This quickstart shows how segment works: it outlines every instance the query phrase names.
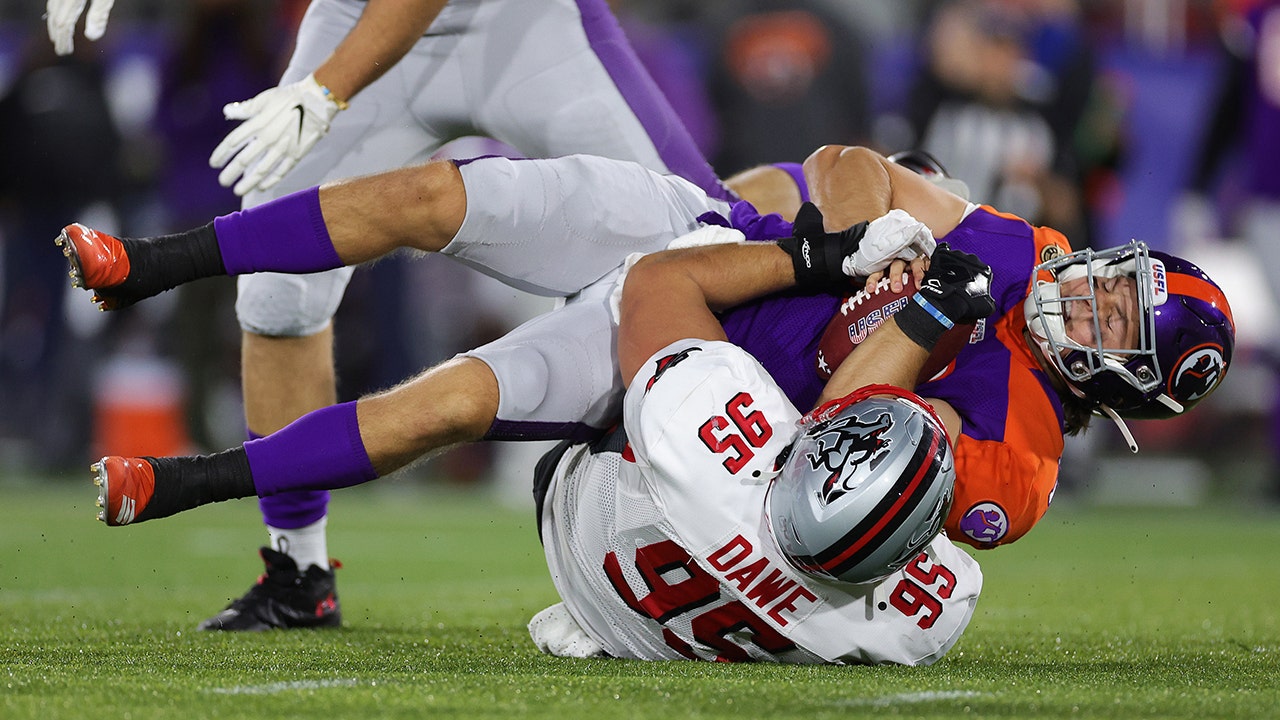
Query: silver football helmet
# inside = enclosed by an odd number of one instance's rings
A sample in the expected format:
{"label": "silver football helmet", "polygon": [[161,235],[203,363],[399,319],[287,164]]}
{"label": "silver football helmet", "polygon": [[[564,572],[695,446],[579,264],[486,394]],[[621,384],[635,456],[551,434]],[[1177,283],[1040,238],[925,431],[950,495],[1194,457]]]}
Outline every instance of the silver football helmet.
{"label": "silver football helmet", "polygon": [[937,535],[951,507],[955,477],[953,455],[945,428],[928,404],[912,393],[892,386],[873,385],[820,407],[801,420],[800,431],[769,490],[766,508],[769,526],[785,557],[796,569],[820,580],[859,583],[874,582],[905,566]]}

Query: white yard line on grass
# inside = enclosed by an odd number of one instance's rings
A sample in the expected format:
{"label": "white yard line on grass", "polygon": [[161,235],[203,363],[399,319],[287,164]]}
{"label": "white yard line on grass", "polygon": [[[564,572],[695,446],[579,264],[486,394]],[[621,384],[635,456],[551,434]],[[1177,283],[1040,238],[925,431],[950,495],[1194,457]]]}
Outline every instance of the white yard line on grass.
{"label": "white yard line on grass", "polygon": [[842,706],[861,706],[884,707],[900,704],[910,704],[972,698],[987,694],[974,691],[926,691],[924,692],[904,693],[872,698],[853,698],[835,703]]}
{"label": "white yard line on grass", "polygon": [[[364,683],[355,679],[336,679],[334,680],[306,680],[283,682],[260,685],[237,686],[228,688],[212,688],[209,692],[216,694],[241,695],[267,695],[290,691],[307,690],[341,687],[353,687]],[[370,681],[369,685],[377,685],[377,681]]]}

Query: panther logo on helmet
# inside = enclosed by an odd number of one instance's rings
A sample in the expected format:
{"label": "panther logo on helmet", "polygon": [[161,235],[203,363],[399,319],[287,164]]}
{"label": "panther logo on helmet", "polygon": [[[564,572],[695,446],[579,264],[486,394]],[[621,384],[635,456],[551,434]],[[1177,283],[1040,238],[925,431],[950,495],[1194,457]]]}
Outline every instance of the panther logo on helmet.
{"label": "panther logo on helmet", "polygon": [[960,528],[963,533],[978,542],[989,546],[994,544],[1006,535],[1009,529],[1009,522],[1007,514],[999,504],[987,501],[972,505],[963,515],[960,522]]}
{"label": "panther logo on helmet", "polygon": [[1221,348],[1216,345],[1206,344],[1191,349],[1178,362],[1176,371],[1171,376],[1169,395],[1184,402],[1192,402],[1201,398],[1210,393],[1216,386],[1225,373],[1226,365]]}
{"label": "panther logo on helmet", "polygon": [[873,461],[888,452],[891,446],[887,433],[893,428],[894,423],[891,414],[883,413],[870,423],[864,423],[857,417],[842,416],[830,421],[826,427],[815,429],[813,436],[818,448],[805,456],[813,470],[825,470],[830,473],[822,488],[821,494],[824,505],[828,505],[856,487],[848,483],[855,477],[853,472],[861,463]]}

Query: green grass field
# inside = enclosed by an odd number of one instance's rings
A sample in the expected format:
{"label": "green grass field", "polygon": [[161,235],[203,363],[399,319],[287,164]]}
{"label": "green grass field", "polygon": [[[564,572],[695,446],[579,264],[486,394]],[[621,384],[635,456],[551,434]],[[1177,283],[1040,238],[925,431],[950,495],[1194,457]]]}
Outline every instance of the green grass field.
{"label": "green grass field", "polygon": [[792,667],[554,659],[537,653],[523,627],[529,616],[555,599],[528,512],[503,508],[481,495],[415,490],[403,484],[338,492],[330,525],[331,549],[346,565],[338,574],[346,627],[336,632],[244,634],[193,633],[195,623],[244,590],[262,567],[251,551],[263,538],[255,504],[245,500],[131,528],[109,529],[92,520],[94,494],[86,477],[82,484],[58,483],[46,488],[0,483],[5,515],[0,534],[0,718],[379,718],[383,717],[532,718],[824,718],[867,717],[1280,718],[1280,570],[1272,553],[1280,544],[1280,514],[1259,510],[1090,510],[1061,505],[1028,537],[1008,548],[979,554],[987,581],[970,629],[946,658],[930,668]]}

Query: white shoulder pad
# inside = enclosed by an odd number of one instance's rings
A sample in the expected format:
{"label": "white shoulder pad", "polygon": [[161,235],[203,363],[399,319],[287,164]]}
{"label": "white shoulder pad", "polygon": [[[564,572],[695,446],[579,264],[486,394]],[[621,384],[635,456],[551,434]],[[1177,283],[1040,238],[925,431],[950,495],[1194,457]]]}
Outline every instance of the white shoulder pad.
{"label": "white shoulder pad", "polygon": [[745,351],[727,342],[689,339],[673,343],[654,355],[634,377],[624,400],[624,424],[638,464],[656,467],[675,480],[726,471],[736,477],[765,483],[773,474],[774,459],[795,434],[799,413],[761,365]]}

